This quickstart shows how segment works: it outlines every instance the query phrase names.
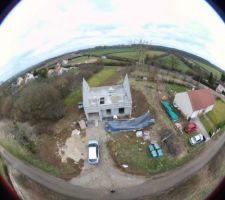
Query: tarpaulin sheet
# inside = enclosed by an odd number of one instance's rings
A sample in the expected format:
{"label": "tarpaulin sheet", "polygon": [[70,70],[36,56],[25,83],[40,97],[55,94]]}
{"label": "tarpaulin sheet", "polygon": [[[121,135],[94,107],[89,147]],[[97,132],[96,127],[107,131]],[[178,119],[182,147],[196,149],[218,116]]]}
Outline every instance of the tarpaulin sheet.
{"label": "tarpaulin sheet", "polygon": [[122,131],[137,130],[143,129],[145,127],[151,124],[155,123],[155,121],[151,116],[149,112],[147,112],[141,116],[137,118],[124,120],[118,120],[108,121],[105,126],[106,131],[109,132],[118,132]]}

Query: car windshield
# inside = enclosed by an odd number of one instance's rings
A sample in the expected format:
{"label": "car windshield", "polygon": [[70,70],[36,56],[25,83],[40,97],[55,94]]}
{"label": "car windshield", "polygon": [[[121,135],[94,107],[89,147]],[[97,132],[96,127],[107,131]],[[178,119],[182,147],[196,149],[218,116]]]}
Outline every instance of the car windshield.
{"label": "car windshield", "polygon": [[201,139],[199,135],[198,134],[195,138],[196,143],[197,142],[201,140],[199,139]]}

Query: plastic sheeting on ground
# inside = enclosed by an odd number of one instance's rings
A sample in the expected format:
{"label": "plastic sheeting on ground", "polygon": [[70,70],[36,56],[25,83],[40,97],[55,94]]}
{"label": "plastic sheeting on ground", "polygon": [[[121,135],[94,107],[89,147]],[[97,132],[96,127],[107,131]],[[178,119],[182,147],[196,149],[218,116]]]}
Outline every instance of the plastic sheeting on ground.
{"label": "plastic sheeting on ground", "polygon": [[147,112],[141,116],[137,118],[124,120],[115,120],[107,122],[105,126],[105,130],[108,132],[112,132],[113,133],[122,131],[137,130],[143,129],[145,127],[151,124],[154,124],[155,122],[155,121],[151,116],[149,112]]}

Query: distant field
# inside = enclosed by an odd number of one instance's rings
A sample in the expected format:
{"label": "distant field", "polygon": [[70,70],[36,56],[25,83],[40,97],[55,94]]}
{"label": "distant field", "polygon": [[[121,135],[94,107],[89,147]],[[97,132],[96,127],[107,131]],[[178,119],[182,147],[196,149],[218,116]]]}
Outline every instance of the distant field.
{"label": "distant field", "polygon": [[121,63],[124,64],[128,63],[126,62],[112,59],[105,58],[107,59],[100,59],[100,61],[102,64],[107,66],[108,64],[108,66],[112,64],[115,65],[121,65]]}
{"label": "distant field", "polygon": [[221,72],[218,70],[210,66],[200,62],[199,61],[191,60],[191,62],[193,62],[199,65],[203,68],[209,72],[212,72],[214,76],[216,76],[218,78],[222,77],[221,76]]}
{"label": "distant field", "polygon": [[190,70],[190,68],[180,60],[180,59],[173,55],[167,55],[169,56],[165,56],[158,59],[159,60],[160,60],[163,65],[169,69],[171,69],[171,58],[172,56],[176,58],[178,62],[177,66],[175,68],[180,71],[183,72],[191,71]]}
{"label": "distant field", "polygon": [[[99,85],[105,81],[110,77],[116,72],[116,69],[113,67],[108,67],[101,70],[101,71],[93,75],[88,81],[89,85],[92,87],[98,86]],[[82,100],[82,86],[80,86],[67,96],[64,101],[65,105],[68,106],[73,105],[77,103]]]}
{"label": "distant field", "polygon": [[123,52],[135,51],[135,48],[108,48],[104,49],[95,49],[85,50],[80,53],[85,54],[101,55],[110,54],[114,53]]}
{"label": "distant field", "polygon": [[[135,51],[131,52],[133,51],[127,52],[113,53],[109,55],[115,56],[119,56],[118,57],[131,59],[136,60],[138,60],[138,53],[136,49]],[[147,51],[147,54],[150,56],[156,56],[164,54],[166,52],[159,51],[155,51],[151,50],[153,51]]]}
{"label": "distant field", "polygon": [[90,56],[91,57],[86,56],[82,56],[80,57],[79,57],[69,60],[69,63],[67,64],[72,64],[72,65],[76,64],[83,63],[86,61],[88,62],[94,59],[98,59],[96,57]]}
{"label": "distant field", "polygon": [[126,58],[134,60],[138,60],[138,56],[136,51],[132,51],[134,52],[123,52],[110,54],[111,56],[115,56],[123,58]]}

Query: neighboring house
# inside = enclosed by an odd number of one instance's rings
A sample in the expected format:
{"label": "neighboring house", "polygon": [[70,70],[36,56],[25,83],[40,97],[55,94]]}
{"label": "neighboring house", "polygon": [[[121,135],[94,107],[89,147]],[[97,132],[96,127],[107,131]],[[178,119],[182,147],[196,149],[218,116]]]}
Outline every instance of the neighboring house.
{"label": "neighboring house", "polygon": [[28,73],[25,75],[24,82],[25,84],[34,79],[35,78],[32,73]]}
{"label": "neighboring house", "polygon": [[[61,64],[59,63],[57,63],[54,69],[54,75],[58,75],[57,76],[64,74],[63,73],[68,71],[70,69],[61,67]],[[50,74],[51,77],[51,72],[49,72]]]}
{"label": "neighboring house", "polygon": [[50,77],[52,77],[54,74],[54,70],[53,69],[49,69],[48,72],[47,76]]}
{"label": "neighboring house", "polygon": [[216,89],[217,92],[225,95],[225,84],[223,83],[219,83],[219,84]]}
{"label": "neighboring house", "polygon": [[60,64],[61,63],[57,63],[54,69],[54,74],[57,75],[61,75],[63,73],[62,68]]}
{"label": "neighboring house", "polygon": [[111,118],[116,115],[119,116],[131,116],[132,108],[132,100],[129,81],[127,74],[124,79],[123,84],[110,86],[96,87],[90,88],[88,84],[84,78],[83,81],[83,105],[85,113],[87,120],[89,120],[100,119],[101,121],[108,118]]}
{"label": "neighboring house", "polygon": [[62,62],[62,66],[66,66],[68,63],[68,59],[63,59]]}
{"label": "neighboring house", "polygon": [[23,82],[24,79],[22,77],[18,77],[17,79],[16,86],[20,86]]}
{"label": "neighboring house", "polygon": [[191,90],[186,92],[178,93],[175,95],[174,102],[177,106],[187,118],[187,119],[191,119],[196,118],[199,114],[206,113],[212,110],[215,102],[214,97],[212,93],[209,89],[202,89],[198,90]]}

